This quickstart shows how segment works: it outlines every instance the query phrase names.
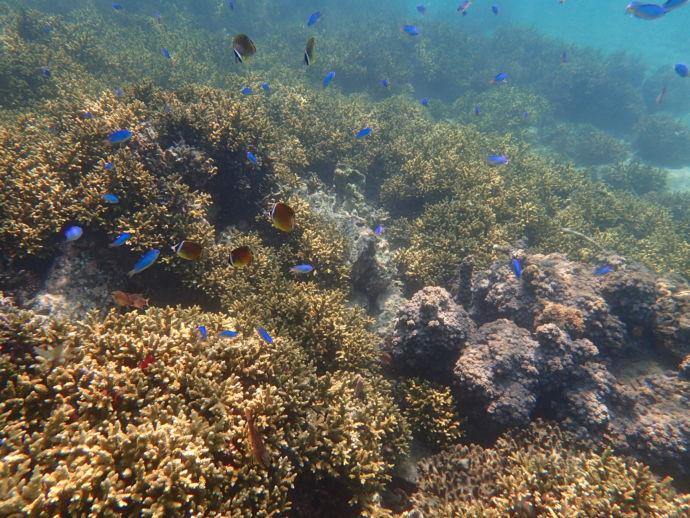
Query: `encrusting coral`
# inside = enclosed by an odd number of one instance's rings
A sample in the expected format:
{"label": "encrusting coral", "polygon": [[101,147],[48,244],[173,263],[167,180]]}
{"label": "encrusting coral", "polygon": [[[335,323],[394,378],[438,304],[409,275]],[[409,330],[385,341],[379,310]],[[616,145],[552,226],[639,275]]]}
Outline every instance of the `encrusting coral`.
{"label": "encrusting coral", "polygon": [[593,518],[612,516],[623,518],[681,518],[690,516],[690,495],[677,494],[671,485],[671,479],[660,480],[641,463],[614,455],[609,449],[595,450],[577,442],[572,436],[544,423],[535,423],[525,432],[505,433],[492,448],[457,445],[420,462],[419,490],[412,497],[415,509],[427,517],[469,518],[473,517],[500,518],[508,516],[527,518],[570,516]]}
{"label": "encrusting coral", "polygon": [[[61,324],[16,310],[4,299],[2,319],[3,352],[16,353],[13,363],[3,354],[1,370],[0,445],[0,514],[102,514],[167,516],[174,515],[251,517],[272,516],[290,509],[289,491],[300,471],[308,470],[320,477],[334,477],[355,508],[363,514],[380,512],[376,497],[393,463],[406,450],[407,432],[390,395],[388,384],[378,376],[339,372],[318,376],[302,350],[289,338],[278,337],[270,344],[253,333],[231,338],[218,337],[217,332],[235,328],[237,322],[225,316],[201,312],[198,308],[150,308],[145,313],[112,311],[103,318],[93,316],[82,324]],[[70,346],[70,357],[53,354],[56,347]],[[196,326],[205,325],[209,336],[203,340]],[[28,350],[42,348],[42,362]]]}

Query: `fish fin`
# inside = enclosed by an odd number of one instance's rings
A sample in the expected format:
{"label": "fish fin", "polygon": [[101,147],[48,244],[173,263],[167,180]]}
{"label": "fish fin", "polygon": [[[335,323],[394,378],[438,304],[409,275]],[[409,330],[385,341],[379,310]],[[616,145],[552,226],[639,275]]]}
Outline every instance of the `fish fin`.
{"label": "fish fin", "polygon": [[129,278],[131,278],[137,273],[136,270],[132,269],[134,270],[130,270],[127,274]]}

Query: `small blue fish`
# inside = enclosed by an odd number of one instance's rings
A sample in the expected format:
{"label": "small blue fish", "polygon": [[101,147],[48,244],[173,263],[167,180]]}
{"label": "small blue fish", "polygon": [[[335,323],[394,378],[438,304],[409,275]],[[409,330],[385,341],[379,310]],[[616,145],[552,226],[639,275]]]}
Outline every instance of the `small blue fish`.
{"label": "small blue fish", "polygon": [[111,247],[118,247],[124,244],[132,235],[131,233],[122,233],[111,243],[107,246]]}
{"label": "small blue fish", "polygon": [[227,5],[227,6],[229,9],[234,11],[235,6],[233,1],[229,0],[228,0]]}
{"label": "small blue fish", "polygon": [[258,327],[260,328],[256,328],[257,333],[268,343],[273,343],[273,339],[265,329]]}
{"label": "small blue fish", "polygon": [[594,275],[604,275],[609,273],[613,271],[612,268],[608,267],[604,267],[597,269],[594,273]]}
{"label": "small blue fish", "polygon": [[154,14],[154,18],[157,22],[161,22],[162,20],[162,14],[159,12],[158,12]]}
{"label": "small blue fish", "polygon": [[119,199],[116,195],[108,193],[106,193],[101,195],[101,197],[106,203],[115,204],[119,203]]}
{"label": "small blue fish", "polygon": [[419,31],[416,26],[412,25],[404,25],[401,30],[405,33],[410,36],[415,36],[419,35]]}
{"label": "small blue fish", "polygon": [[218,333],[218,335],[219,337],[226,338],[234,337],[238,335],[238,332],[233,331],[229,330],[225,330]]}
{"label": "small blue fish", "polygon": [[458,13],[460,11],[463,16],[467,14],[467,10],[470,6],[472,2],[469,0],[465,0],[463,1],[462,1],[457,9]]}
{"label": "small blue fish", "polygon": [[258,160],[256,156],[251,152],[247,152],[246,156],[252,163],[257,164],[258,164]]}
{"label": "small blue fish", "polygon": [[141,272],[150,267],[156,260],[160,254],[160,251],[155,249],[147,252],[136,262],[133,268],[127,275],[131,278],[136,274]]}
{"label": "small blue fish", "polygon": [[560,59],[561,63],[567,63],[569,60],[569,56],[567,52],[565,51],[561,53]]}
{"label": "small blue fish", "polygon": [[252,93],[252,89],[250,87],[246,87],[242,89],[241,90],[240,92],[245,95],[248,95]]}
{"label": "small blue fish", "polygon": [[511,262],[513,271],[518,280],[519,279],[521,278],[522,268],[519,259],[515,258],[513,258]]}
{"label": "small blue fish", "polygon": [[688,3],[689,0],[668,0],[661,6],[664,8],[668,11],[679,8]]}
{"label": "small blue fish", "polygon": [[201,339],[201,340],[205,340],[207,337],[207,331],[206,327],[202,325],[203,326],[198,326],[197,329],[200,335]]}
{"label": "small blue fish", "polygon": [[265,83],[261,83],[261,87],[264,91],[268,92],[270,91],[270,87],[267,83],[263,82]]}
{"label": "small blue fish", "polygon": [[494,166],[505,165],[509,163],[509,159],[507,157],[500,155],[489,155],[486,160],[489,165]]}
{"label": "small blue fish", "polygon": [[656,4],[644,4],[635,1],[626,6],[626,13],[642,19],[651,20],[657,19],[665,15],[668,11],[667,9]]}
{"label": "small blue fish", "polygon": [[426,107],[427,106],[429,105],[429,102],[427,98],[422,98],[420,102],[421,105]]}
{"label": "small blue fish", "polygon": [[494,15],[498,15],[499,13],[499,7],[496,5],[492,5],[491,7],[491,11],[492,11]]}
{"label": "small blue fish", "polygon": [[164,57],[168,59],[171,59],[171,56],[169,52],[165,47],[161,47],[161,52]]}
{"label": "small blue fish", "polygon": [[674,64],[674,69],[677,74],[682,77],[688,77],[690,70],[688,66],[684,63],[679,63],[675,65]]}
{"label": "small blue fish", "polygon": [[77,241],[82,235],[84,233],[82,228],[78,226],[71,226],[65,230],[64,233],[67,242]]}
{"label": "small blue fish", "polygon": [[475,115],[478,116],[480,115],[480,105],[476,104],[478,105],[475,105],[474,110]]}
{"label": "small blue fish", "polygon": [[322,14],[319,11],[312,13],[308,19],[307,24],[308,28],[316,23],[322,18]]}
{"label": "small blue fish", "polygon": [[297,274],[305,274],[309,273],[313,270],[313,266],[306,264],[301,264],[292,267],[288,270],[292,273]]}
{"label": "small blue fish", "polygon": [[384,232],[384,225],[380,224],[382,225],[378,225],[375,230],[374,229],[375,234],[380,235]]}
{"label": "small blue fish", "polygon": [[39,71],[40,74],[46,77],[50,78],[51,76],[52,75],[50,70],[46,68],[40,68]]}
{"label": "small blue fish", "polygon": [[170,106],[166,104],[164,107],[164,111],[166,112],[170,112],[171,111],[171,107]]}
{"label": "small blue fish", "polygon": [[528,111],[524,111],[522,115],[525,119],[530,117],[530,113]]}
{"label": "small blue fish", "polygon": [[121,4],[113,2],[112,4],[111,4],[114,9],[118,10],[122,10],[123,8],[123,6]]}
{"label": "small blue fish", "polygon": [[427,14],[428,10],[426,6],[422,4],[416,6],[416,10],[420,13],[423,14]]}
{"label": "small blue fish", "polygon": [[382,79],[381,82],[382,85],[387,88],[389,87],[389,81],[386,79]]}
{"label": "small blue fish", "polygon": [[367,127],[358,131],[356,135],[356,138],[360,138],[364,137],[368,135],[372,132],[372,128],[371,127]]}
{"label": "small blue fish", "polygon": [[112,162],[109,162],[105,164],[104,167],[105,170],[109,170],[113,169],[114,165]]}
{"label": "small blue fish", "polygon": [[498,84],[502,83],[506,81],[508,77],[506,73],[502,72],[496,75],[490,82],[492,84]]}
{"label": "small blue fish", "polygon": [[124,94],[123,90],[118,88],[118,89],[115,90],[116,95],[119,97],[123,96]]}
{"label": "small blue fish", "polygon": [[108,141],[113,144],[118,144],[126,142],[132,136],[132,132],[126,129],[122,129],[112,133],[107,138]]}
{"label": "small blue fish", "polygon": [[90,111],[85,110],[82,115],[84,119],[88,120],[92,119],[92,115]]}
{"label": "small blue fish", "polygon": [[323,79],[322,83],[325,88],[332,80],[335,76],[335,71],[329,71]]}

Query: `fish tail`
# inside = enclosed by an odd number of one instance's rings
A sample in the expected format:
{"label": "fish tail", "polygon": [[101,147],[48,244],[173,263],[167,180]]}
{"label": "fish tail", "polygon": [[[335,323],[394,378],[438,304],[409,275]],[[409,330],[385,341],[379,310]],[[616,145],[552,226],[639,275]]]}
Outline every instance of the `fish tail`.
{"label": "fish tail", "polygon": [[132,278],[137,272],[137,271],[133,269],[134,270],[130,270],[127,274],[129,278]]}

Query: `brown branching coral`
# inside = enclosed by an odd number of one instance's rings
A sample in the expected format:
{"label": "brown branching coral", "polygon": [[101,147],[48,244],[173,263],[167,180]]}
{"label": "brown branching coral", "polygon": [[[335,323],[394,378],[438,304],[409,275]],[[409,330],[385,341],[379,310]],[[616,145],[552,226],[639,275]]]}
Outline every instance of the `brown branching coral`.
{"label": "brown branching coral", "polygon": [[[166,516],[183,514],[198,516],[266,517],[289,510],[288,490],[299,470],[310,469],[319,476],[335,476],[364,513],[377,511],[375,493],[381,490],[389,469],[406,447],[406,432],[384,381],[374,376],[367,380],[364,398],[353,397],[357,375],[335,372],[320,378],[293,341],[279,337],[271,344],[252,334],[231,338],[217,337],[218,331],[237,328],[237,321],[220,315],[179,308],[151,308],[144,313],[108,314],[102,319],[97,317],[56,336],[58,345],[67,339],[75,351],[69,361],[44,364],[25,355],[20,363],[10,363],[4,358],[1,366],[0,467],[4,481],[0,486],[0,508],[5,515],[24,511],[36,514],[105,514]],[[13,329],[21,315],[7,311],[3,315]],[[209,333],[206,340],[201,340],[196,326],[205,324]],[[26,339],[41,344],[40,332]]]}
{"label": "brown branching coral", "polygon": [[445,448],[457,443],[463,436],[462,422],[457,413],[455,401],[449,387],[440,385],[424,380],[412,378],[397,383],[396,390],[401,410],[408,422],[413,435],[421,440],[427,445],[440,449]]}
{"label": "brown branching coral", "polygon": [[456,446],[420,462],[420,490],[412,496],[417,508],[426,516],[440,516],[457,518],[478,516],[496,518],[508,516],[527,517],[579,516],[597,518],[604,516],[666,518],[682,518],[690,515],[690,495],[680,495],[672,488],[670,479],[659,480],[643,464],[612,454],[610,449],[591,449],[577,443],[572,436],[542,423],[532,425],[528,432],[502,436],[494,447],[486,449],[478,446]]}

